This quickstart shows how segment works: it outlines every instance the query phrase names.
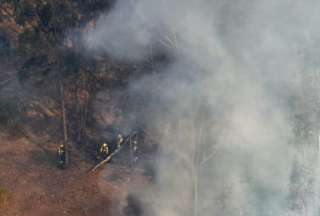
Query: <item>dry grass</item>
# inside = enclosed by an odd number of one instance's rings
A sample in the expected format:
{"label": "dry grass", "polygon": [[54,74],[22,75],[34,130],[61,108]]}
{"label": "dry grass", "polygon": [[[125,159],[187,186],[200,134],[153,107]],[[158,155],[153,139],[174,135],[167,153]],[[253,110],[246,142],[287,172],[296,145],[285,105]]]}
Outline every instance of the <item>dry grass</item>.
{"label": "dry grass", "polygon": [[10,197],[10,192],[5,188],[1,186],[0,187],[0,208],[2,208],[8,205],[8,204]]}

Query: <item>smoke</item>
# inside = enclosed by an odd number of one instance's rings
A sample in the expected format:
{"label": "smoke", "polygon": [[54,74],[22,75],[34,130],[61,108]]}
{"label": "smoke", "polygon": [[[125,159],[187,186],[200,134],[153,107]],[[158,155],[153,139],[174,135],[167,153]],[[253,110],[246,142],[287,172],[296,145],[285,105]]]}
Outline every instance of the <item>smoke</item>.
{"label": "smoke", "polygon": [[[314,145],[318,130],[317,119],[318,85],[311,85],[310,80],[314,81],[319,65],[319,12],[320,2],[313,0],[302,1],[292,0],[276,0],[272,1],[254,0],[227,1],[211,0],[118,0],[113,9],[98,19],[95,29],[84,36],[84,43],[88,52],[106,53],[117,58],[131,62],[143,61],[158,53],[165,53],[172,60],[166,65],[157,65],[154,69],[159,73],[150,73],[138,79],[132,79],[128,88],[128,95],[145,99],[144,109],[132,108],[137,120],[145,122],[161,144],[161,153],[157,160],[157,169],[156,183],[140,192],[138,197],[146,203],[146,215],[164,216],[195,215],[207,216],[218,215],[308,215],[313,216],[318,215],[317,191],[309,194],[310,190],[318,190],[317,163]],[[295,116],[304,116],[297,122],[311,127],[311,129],[300,129],[309,133],[305,136],[298,136]]]}

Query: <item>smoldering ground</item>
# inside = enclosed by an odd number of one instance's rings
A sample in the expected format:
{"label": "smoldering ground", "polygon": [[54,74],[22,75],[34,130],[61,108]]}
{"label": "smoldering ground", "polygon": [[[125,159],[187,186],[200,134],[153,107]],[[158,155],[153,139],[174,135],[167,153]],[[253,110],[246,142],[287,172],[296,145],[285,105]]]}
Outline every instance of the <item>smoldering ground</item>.
{"label": "smoldering ground", "polygon": [[[314,138],[318,132],[317,115],[319,111],[316,105],[318,101],[318,85],[311,85],[307,80],[314,80],[319,66],[319,33],[318,26],[320,18],[317,12],[320,7],[320,3],[314,0],[300,1],[279,0],[275,1],[249,0],[234,1],[204,0],[159,0],[118,0],[113,9],[99,18],[95,29],[82,37],[88,52],[102,52],[129,62],[142,61],[160,52],[171,56],[172,61],[167,65],[158,65],[154,70],[158,71],[137,79],[132,79],[126,91],[133,97],[144,97],[146,102],[143,109],[132,107],[132,113],[138,121],[143,121],[157,138],[161,148],[161,153],[157,159],[155,184],[141,191],[136,191],[140,200],[145,204],[144,215],[174,216],[179,215],[305,215],[315,216],[319,214],[317,165],[316,142]],[[299,136],[296,131],[297,127],[296,116],[304,116],[299,121],[308,126],[307,135]]]}

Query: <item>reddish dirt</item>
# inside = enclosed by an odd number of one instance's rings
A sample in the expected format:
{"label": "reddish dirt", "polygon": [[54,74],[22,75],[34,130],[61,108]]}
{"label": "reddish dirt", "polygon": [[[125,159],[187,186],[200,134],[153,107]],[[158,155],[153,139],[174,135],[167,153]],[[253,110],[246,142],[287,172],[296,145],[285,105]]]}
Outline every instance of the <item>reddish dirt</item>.
{"label": "reddish dirt", "polygon": [[45,148],[39,147],[41,141],[36,144],[29,139],[23,137],[18,139],[10,139],[9,135],[0,134],[0,187],[9,191],[10,197],[5,206],[0,207],[0,216],[59,216],[64,215],[73,216],[93,216],[122,215],[119,205],[125,199],[128,186],[137,182],[144,183],[142,176],[136,177],[127,169],[114,166],[109,164],[101,171],[94,173],[89,173],[88,171],[92,165],[79,158],[71,158],[73,162],[67,169],[61,170],[56,167],[55,160],[55,148],[57,144],[44,141]]}
{"label": "reddish dirt", "polygon": [[[102,169],[94,173],[87,172],[94,164],[85,159],[74,147],[71,153],[70,158],[71,164],[64,170],[58,169],[56,165],[56,149],[58,145],[57,140],[61,140],[61,131],[55,128],[60,128],[60,119],[55,109],[47,109],[51,106],[40,106],[43,104],[49,105],[42,101],[37,104],[33,104],[36,108],[29,107],[25,113],[26,120],[22,122],[25,127],[21,131],[22,135],[18,138],[14,138],[20,133],[20,128],[17,133],[8,134],[0,131],[0,216],[61,216],[65,215],[72,216],[124,216],[122,208],[126,206],[127,195],[130,188],[137,188],[144,185],[148,180],[143,177],[140,171],[134,172],[129,168],[108,164]],[[0,80],[5,80],[4,83],[0,81],[0,100],[15,97],[29,105],[32,98],[35,98],[30,89],[26,90],[26,86],[22,89],[16,75],[17,69],[14,63],[3,58],[0,58],[0,67],[5,69],[0,72]],[[3,188],[8,194],[9,199],[3,205],[1,195]],[[50,138],[50,134],[55,139]]]}

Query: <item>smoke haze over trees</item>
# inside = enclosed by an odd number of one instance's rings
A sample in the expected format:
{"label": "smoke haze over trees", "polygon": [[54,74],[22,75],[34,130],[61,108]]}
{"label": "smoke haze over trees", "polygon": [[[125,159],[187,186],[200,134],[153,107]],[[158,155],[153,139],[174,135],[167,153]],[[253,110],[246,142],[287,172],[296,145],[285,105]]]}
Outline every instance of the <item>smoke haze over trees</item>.
{"label": "smoke haze over trees", "polygon": [[[138,0],[134,1],[118,0],[110,12],[100,16],[94,30],[84,35],[84,43],[89,53],[104,53],[129,62],[143,61],[158,53],[163,53],[169,57],[169,63],[157,65],[152,69],[158,73],[151,73],[130,82],[128,92],[136,97],[146,97],[148,113],[133,109],[136,118],[145,121],[160,140],[162,152],[157,164],[157,179],[155,185],[139,195],[153,215],[169,216],[186,215],[305,215],[315,216],[319,214],[317,139],[319,131],[318,120],[319,108],[315,104],[319,103],[318,85],[311,85],[310,80],[317,83],[319,54],[318,50],[318,19],[317,10],[320,6],[317,1],[229,1],[187,0],[161,1]],[[308,171],[302,171],[303,167],[307,167]]]}
{"label": "smoke haze over trees", "polygon": [[[315,0],[300,1],[296,0],[239,0],[119,0],[115,1],[93,0],[84,1],[70,0],[2,0],[0,6],[0,66],[5,73],[0,74],[0,124],[7,124],[12,119],[19,121],[18,115],[32,113],[29,109],[39,110],[46,124],[60,128],[59,122],[52,121],[59,119],[60,85],[64,87],[62,95],[66,98],[67,117],[71,140],[82,144],[84,152],[100,139],[110,138],[105,128],[113,126],[128,132],[140,127],[147,131],[160,146],[153,168],[155,172],[154,182],[142,188],[131,188],[132,195],[127,199],[142,206],[138,211],[141,215],[168,216],[192,215],[197,216],[275,216],[318,216],[320,212],[319,145],[319,86],[320,78],[319,67],[320,59],[319,14],[320,2]],[[15,58],[17,73],[12,73],[4,66],[7,58]]]}

